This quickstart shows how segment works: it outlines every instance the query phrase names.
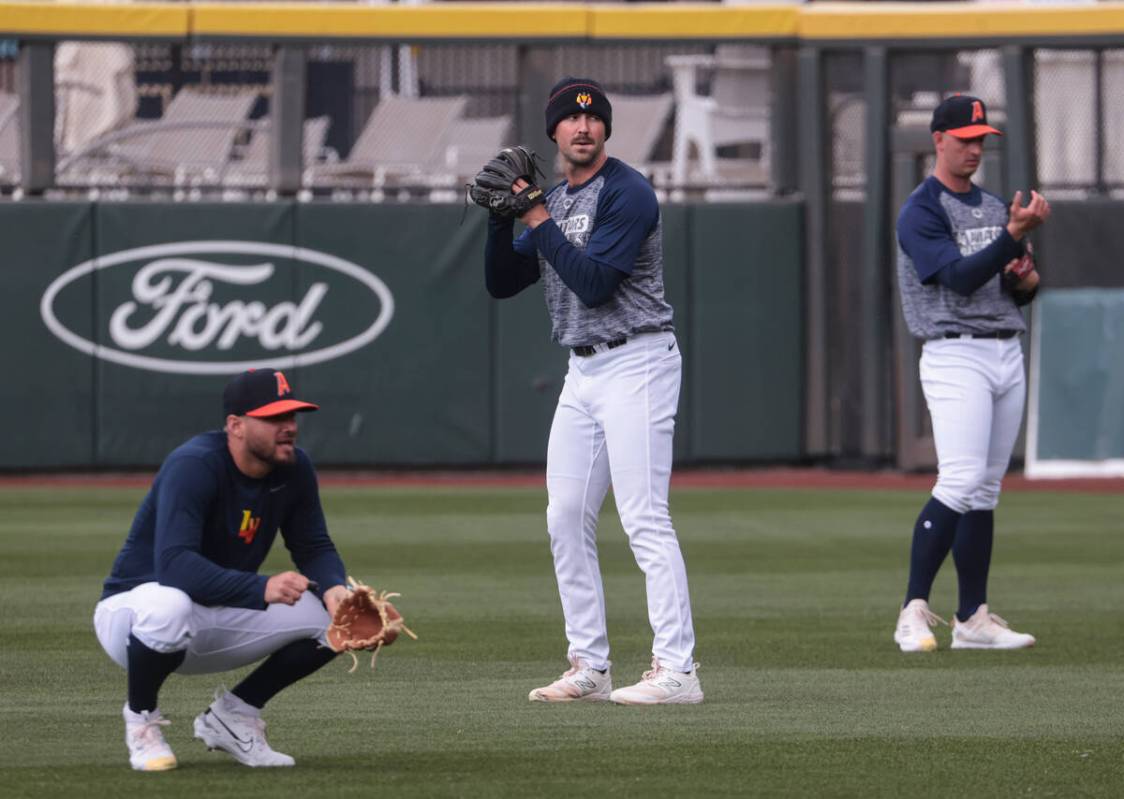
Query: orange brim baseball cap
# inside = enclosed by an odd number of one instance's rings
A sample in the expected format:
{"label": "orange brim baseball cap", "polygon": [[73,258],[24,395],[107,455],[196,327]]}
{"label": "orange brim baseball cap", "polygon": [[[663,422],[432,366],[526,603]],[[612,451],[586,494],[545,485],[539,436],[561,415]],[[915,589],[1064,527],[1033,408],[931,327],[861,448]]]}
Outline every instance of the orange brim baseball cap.
{"label": "orange brim baseball cap", "polygon": [[224,411],[226,415],[245,415],[257,418],[267,418],[295,412],[315,411],[319,409],[319,405],[296,399],[293,395],[292,388],[283,373],[278,370],[265,369],[245,371],[234,376],[225,387],[223,398]]}
{"label": "orange brim baseball cap", "polygon": [[1001,131],[988,125],[979,124],[981,125],[972,125],[960,128],[944,130],[944,132],[957,138],[964,139],[976,138],[988,134],[1003,135]]}
{"label": "orange brim baseball cap", "polygon": [[1003,135],[1001,131],[989,125],[987,121],[987,109],[983,101],[978,98],[967,95],[955,94],[942,101],[934,111],[930,127],[933,132],[943,132],[961,139],[977,138],[988,134]]}
{"label": "orange brim baseball cap", "polygon": [[282,401],[273,402],[246,412],[246,415],[258,418],[265,418],[284,414],[292,412],[313,411],[318,410],[319,406],[315,404],[303,401],[295,400],[280,400]]}

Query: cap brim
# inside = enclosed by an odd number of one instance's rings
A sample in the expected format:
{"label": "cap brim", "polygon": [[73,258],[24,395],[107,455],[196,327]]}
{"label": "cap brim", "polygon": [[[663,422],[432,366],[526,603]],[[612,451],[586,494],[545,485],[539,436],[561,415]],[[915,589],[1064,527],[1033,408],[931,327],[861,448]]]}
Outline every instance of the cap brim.
{"label": "cap brim", "polygon": [[257,418],[264,418],[286,414],[291,412],[314,411],[318,410],[319,406],[311,403],[290,399],[274,402],[246,412],[245,415]]}
{"label": "cap brim", "polygon": [[987,134],[1004,135],[999,130],[987,125],[973,125],[944,131],[946,133],[960,139],[967,139],[976,138]]}

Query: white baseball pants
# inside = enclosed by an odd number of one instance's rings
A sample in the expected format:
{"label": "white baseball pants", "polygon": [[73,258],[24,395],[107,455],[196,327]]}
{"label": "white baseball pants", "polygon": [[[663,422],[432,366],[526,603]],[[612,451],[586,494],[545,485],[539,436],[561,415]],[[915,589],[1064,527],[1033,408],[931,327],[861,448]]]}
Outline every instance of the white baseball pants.
{"label": "white baseball pants", "polygon": [[594,668],[607,669],[609,661],[605,601],[596,545],[597,516],[611,483],[620,519],[637,563],[645,575],[649,621],[654,634],[653,653],[667,668],[691,672],[695,642],[685,565],[669,514],[668,501],[674,427],[683,362],[673,333],[639,334],[618,348],[601,350],[587,358],[572,354],[550,433],[547,463],[548,510],[547,523],[571,656],[586,661]]}
{"label": "white baseball pants", "polygon": [[1000,489],[1021,424],[1026,392],[1022,349],[1018,337],[1007,339],[938,339],[924,342],[920,364],[920,378],[931,417],[939,467],[938,479],[931,495],[954,511],[991,510],[997,507]]}
{"label": "white baseball pants", "polygon": [[186,650],[186,657],[175,673],[198,674],[222,672],[257,662],[295,640],[313,638],[326,645],[324,637],[330,618],[321,601],[307,590],[295,605],[271,604],[264,610],[204,606],[194,603],[188,595],[178,589],[150,582],[100,601],[95,608],[94,627],[98,640],[110,658],[127,669],[127,642],[130,632],[149,649],[166,653]]}

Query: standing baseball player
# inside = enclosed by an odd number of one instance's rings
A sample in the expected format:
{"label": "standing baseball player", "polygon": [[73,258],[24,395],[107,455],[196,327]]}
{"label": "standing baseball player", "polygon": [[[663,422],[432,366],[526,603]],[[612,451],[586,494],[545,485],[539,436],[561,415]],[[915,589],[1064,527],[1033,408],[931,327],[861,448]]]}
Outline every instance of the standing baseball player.
{"label": "standing baseball player", "polygon": [[[570,669],[553,683],[529,692],[532,702],[611,701],[622,704],[700,703],[703,698],[693,657],[695,643],[685,565],[668,510],[673,434],[681,377],[681,358],[672,326],[672,309],[664,298],[661,221],[657,198],[644,176],[606,153],[605,143],[612,133],[612,108],[601,85],[592,79],[566,77],[553,87],[545,108],[546,131],[559,147],[565,180],[519,217],[528,228],[513,242],[513,218],[491,214],[485,254],[486,286],[493,297],[509,298],[541,279],[552,324],[552,339],[570,350],[569,366],[550,432],[547,458],[548,528],[569,646]],[[637,684],[612,691],[605,605],[596,541],[597,516],[610,484],[634,556],[645,575],[649,618],[654,635],[652,666]],[[512,193],[537,197],[533,184],[518,179]]]}
{"label": "standing baseball player", "polygon": [[[298,412],[318,410],[316,405],[295,399],[283,372],[266,369],[241,373],[224,390],[225,429],[197,435],[173,451],[163,463],[115,561],[93,619],[98,640],[112,660],[127,670],[127,701],[123,710],[130,763],[136,770],[161,771],[176,767],[176,758],[163,737],[162,727],[169,724],[158,709],[157,694],[170,673],[193,674],[223,672],[264,659],[263,663],[230,691],[219,690],[213,703],[194,720],[194,735],[211,749],[221,749],[248,766],[293,766],[293,757],[274,751],[266,741],[261,709],[276,693],[328,663],[337,654],[323,645],[332,612],[346,593],[344,567],[329,536],[321,507],[316,476],[308,456],[296,446]],[[279,529],[298,569],[268,576],[258,574]]]}
{"label": "standing baseball player", "polygon": [[988,124],[985,104],[975,97],[956,95],[945,100],[935,109],[930,126],[936,153],[935,172],[914,191],[901,210],[896,228],[899,242],[898,275],[904,317],[911,333],[924,341],[919,374],[931,418],[939,466],[937,482],[914,527],[906,600],[893,637],[903,652],[934,651],[938,645],[929,626],[942,620],[929,610],[928,597],[937,572],[951,549],[958,576],[959,604],[953,622],[952,649],[1013,649],[1034,646],[1034,636],[1013,631],[987,605],[987,582],[992,550],[994,509],[1022,419],[1025,397],[1023,356],[1019,337],[1026,329],[1019,307],[1033,300],[1040,278],[1028,253],[1027,233],[1045,222],[1051,209],[1044,197],[1033,191],[1026,207],[1020,191],[1009,204],[970,182],[980,165],[986,135],[1002,133]]}

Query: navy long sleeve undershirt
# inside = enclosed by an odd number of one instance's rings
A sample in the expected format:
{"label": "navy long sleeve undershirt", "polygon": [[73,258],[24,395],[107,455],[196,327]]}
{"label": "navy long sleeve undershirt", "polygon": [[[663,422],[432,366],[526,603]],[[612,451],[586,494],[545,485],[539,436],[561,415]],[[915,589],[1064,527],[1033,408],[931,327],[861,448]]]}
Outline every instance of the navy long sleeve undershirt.
{"label": "navy long sleeve undershirt", "polygon": [[936,281],[963,296],[968,296],[983,286],[996,275],[1001,273],[1008,263],[1023,254],[1023,245],[1012,237],[1005,228],[999,236],[983,249],[969,256],[963,257],[939,269],[933,277]]}
{"label": "navy long sleeve undershirt", "polygon": [[[936,282],[963,296],[968,296],[983,286],[996,275],[1000,274],[1008,263],[1023,254],[1024,244],[1015,240],[1004,225],[987,245],[971,255],[962,255],[947,218],[936,201],[910,203],[904,208],[897,227],[899,240],[903,248],[913,261],[922,284]],[[980,191],[975,189],[963,196],[970,197]]]}
{"label": "navy long sleeve undershirt", "polygon": [[[565,284],[588,307],[596,307],[607,302],[627,275],[613,266],[585,256],[569,242],[553,220],[549,218],[530,232],[530,239],[551,265]],[[502,299],[513,296],[537,281],[540,277],[537,256],[525,255],[513,249],[513,221],[490,215],[488,235],[485,251],[485,283],[491,296]]]}
{"label": "navy long sleeve undershirt", "polygon": [[568,288],[576,294],[586,307],[593,308],[607,303],[627,274],[610,264],[606,264],[584,254],[568,241],[553,219],[548,219],[532,230],[531,239]]}
{"label": "navy long sleeve undershirt", "polygon": [[485,281],[487,290],[492,297],[502,299],[514,296],[539,280],[540,275],[537,257],[533,255],[525,255],[513,249],[513,220],[489,214],[488,234],[485,246]]}

